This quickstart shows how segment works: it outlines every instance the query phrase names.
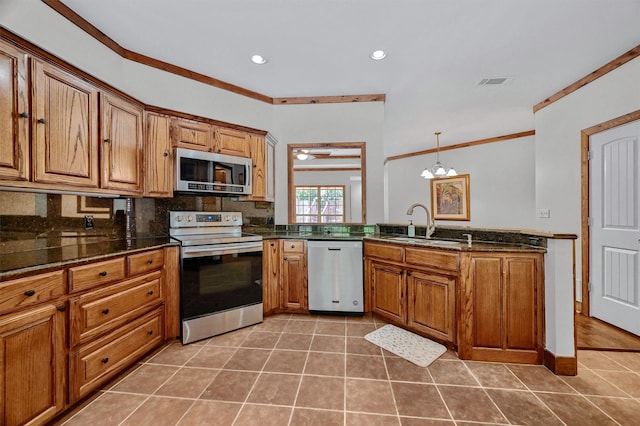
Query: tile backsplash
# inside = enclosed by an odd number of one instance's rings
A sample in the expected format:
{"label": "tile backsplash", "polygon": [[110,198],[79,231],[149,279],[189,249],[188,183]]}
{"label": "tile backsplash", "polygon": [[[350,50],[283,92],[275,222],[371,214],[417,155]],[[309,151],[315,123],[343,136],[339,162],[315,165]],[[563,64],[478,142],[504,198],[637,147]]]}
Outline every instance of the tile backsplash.
{"label": "tile backsplash", "polygon": [[[127,204],[127,198],[108,198],[67,195],[0,191],[0,241],[27,239],[58,232],[75,232],[90,235],[118,238],[125,235]],[[138,235],[168,235],[168,210],[220,211],[241,211],[246,225],[258,225],[273,224],[273,203],[263,202],[238,201],[225,197],[183,195],[177,195],[170,199],[132,198],[130,204],[135,222],[133,227]],[[85,216],[91,216],[94,227],[87,230],[85,226]]]}

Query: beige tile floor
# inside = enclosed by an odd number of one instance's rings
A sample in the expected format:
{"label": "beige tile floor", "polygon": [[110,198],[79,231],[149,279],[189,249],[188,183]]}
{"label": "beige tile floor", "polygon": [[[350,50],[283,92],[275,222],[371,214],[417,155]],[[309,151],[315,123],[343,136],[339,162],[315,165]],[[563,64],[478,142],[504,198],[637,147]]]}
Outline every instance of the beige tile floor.
{"label": "beige tile floor", "polygon": [[323,316],[280,315],[268,318],[261,324],[185,346],[175,342],[160,349],[103,389],[80,408],[58,420],[56,424],[73,425],[365,425],[466,425],[493,424],[542,425],[640,425],[640,353],[579,351],[579,375],[572,377],[556,376],[541,366],[461,361],[450,351],[426,368],[420,368],[364,340],[363,335],[386,323],[375,317],[350,318]]}

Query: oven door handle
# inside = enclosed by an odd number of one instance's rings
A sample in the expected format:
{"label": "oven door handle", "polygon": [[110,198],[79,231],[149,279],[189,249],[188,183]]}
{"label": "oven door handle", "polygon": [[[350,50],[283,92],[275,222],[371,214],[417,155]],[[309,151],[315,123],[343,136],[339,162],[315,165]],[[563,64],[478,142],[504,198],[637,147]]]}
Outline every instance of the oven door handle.
{"label": "oven door handle", "polygon": [[262,242],[256,242],[254,243],[226,244],[222,245],[211,245],[201,246],[183,247],[182,252],[182,257],[186,258],[203,257],[219,255],[234,254],[257,252],[262,252]]}

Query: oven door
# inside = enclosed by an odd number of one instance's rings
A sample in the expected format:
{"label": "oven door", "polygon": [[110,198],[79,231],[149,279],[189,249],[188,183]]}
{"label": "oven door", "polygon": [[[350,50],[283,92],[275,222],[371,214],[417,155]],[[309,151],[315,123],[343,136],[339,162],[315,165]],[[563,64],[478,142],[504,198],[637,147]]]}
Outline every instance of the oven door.
{"label": "oven door", "polygon": [[262,242],[251,242],[249,243],[234,243],[218,245],[183,247],[181,259],[181,317],[183,321],[243,307],[262,303]]}

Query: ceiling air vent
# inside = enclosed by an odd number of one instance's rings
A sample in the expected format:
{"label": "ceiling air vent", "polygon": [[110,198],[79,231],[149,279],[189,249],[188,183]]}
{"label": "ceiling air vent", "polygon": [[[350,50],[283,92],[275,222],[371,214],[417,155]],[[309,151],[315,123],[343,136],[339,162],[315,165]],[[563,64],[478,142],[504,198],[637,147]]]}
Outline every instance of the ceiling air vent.
{"label": "ceiling air vent", "polygon": [[481,86],[490,85],[500,85],[505,83],[509,79],[506,77],[501,77],[497,78],[484,78],[477,84]]}

